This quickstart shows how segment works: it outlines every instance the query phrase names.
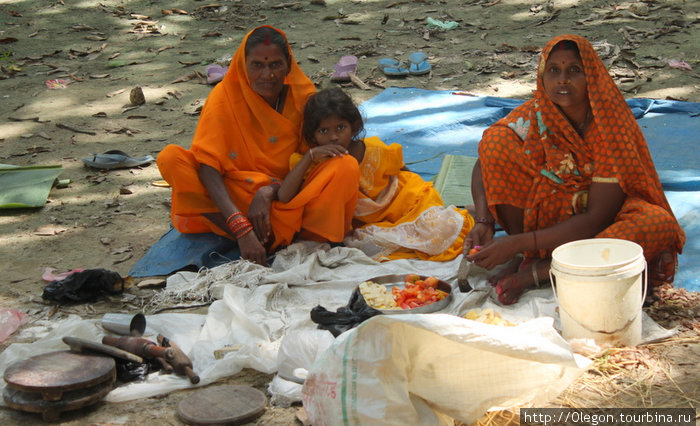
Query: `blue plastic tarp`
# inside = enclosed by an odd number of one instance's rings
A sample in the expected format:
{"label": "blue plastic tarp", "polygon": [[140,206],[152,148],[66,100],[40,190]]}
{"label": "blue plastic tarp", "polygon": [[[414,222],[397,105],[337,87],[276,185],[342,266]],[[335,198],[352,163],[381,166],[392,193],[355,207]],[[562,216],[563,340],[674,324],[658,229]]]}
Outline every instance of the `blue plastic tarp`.
{"label": "blue plastic tarp", "polygon": [[[484,130],[525,101],[514,99],[464,96],[451,91],[433,91],[414,88],[389,88],[361,105],[367,136],[377,136],[387,143],[400,143],[403,147],[404,157],[411,170],[418,173],[426,180],[438,173],[444,154],[477,156],[478,143]],[[700,150],[696,145],[700,140],[700,103],[646,99],[629,99],[628,103],[644,134],[669,202],[688,238],[683,253],[679,258],[679,268],[674,284],[695,291],[700,291]]]}
{"label": "blue plastic tarp", "polygon": [[[438,173],[444,154],[476,156],[478,143],[484,130],[521,104],[522,100],[492,97],[473,97],[450,91],[433,91],[414,88],[389,88],[359,106],[365,118],[366,136],[377,136],[387,143],[400,143],[403,147],[404,158],[410,169],[428,180]],[[644,133],[671,206],[687,235],[687,242],[683,254],[679,259],[679,268],[675,283],[691,290],[700,291],[700,174],[699,150],[694,146],[700,139],[700,103],[645,99],[630,99],[628,103]],[[229,241],[214,234],[203,234],[196,237],[180,234],[173,229],[151,248],[144,258],[135,265],[130,274],[136,276],[165,275],[189,265],[212,267],[222,261],[222,257],[212,253],[226,252],[225,258],[237,256],[236,252],[228,251],[231,247]]]}

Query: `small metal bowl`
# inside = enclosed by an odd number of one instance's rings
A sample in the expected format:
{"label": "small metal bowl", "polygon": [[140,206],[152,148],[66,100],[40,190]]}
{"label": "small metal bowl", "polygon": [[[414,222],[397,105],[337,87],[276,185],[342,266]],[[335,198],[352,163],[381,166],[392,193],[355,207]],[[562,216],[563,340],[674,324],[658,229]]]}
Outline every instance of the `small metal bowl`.
{"label": "small metal bowl", "polygon": [[[442,280],[438,280],[437,289],[441,290],[447,293],[447,296],[443,299],[433,303],[415,308],[409,309],[376,309],[385,314],[406,314],[427,313],[431,313],[442,310],[450,303],[452,296],[452,287],[446,282]],[[395,286],[401,288],[405,288],[405,279],[408,274],[400,275],[386,275],[368,279],[367,281],[386,286],[388,291]],[[428,276],[419,275],[420,280],[425,280]]]}

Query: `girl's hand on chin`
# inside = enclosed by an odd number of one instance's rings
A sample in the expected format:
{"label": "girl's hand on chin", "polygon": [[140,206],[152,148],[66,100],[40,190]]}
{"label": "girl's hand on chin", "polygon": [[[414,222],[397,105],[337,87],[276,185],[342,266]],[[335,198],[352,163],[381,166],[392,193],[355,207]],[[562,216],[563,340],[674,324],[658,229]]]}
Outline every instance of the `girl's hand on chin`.
{"label": "girl's hand on chin", "polygon": [[337,156],[342,156],[348,154],[347,149],[340,145],[336,144],[328,144],[311,148],[309,151],[310,156],[312,161],[316,162],[320,162]]}

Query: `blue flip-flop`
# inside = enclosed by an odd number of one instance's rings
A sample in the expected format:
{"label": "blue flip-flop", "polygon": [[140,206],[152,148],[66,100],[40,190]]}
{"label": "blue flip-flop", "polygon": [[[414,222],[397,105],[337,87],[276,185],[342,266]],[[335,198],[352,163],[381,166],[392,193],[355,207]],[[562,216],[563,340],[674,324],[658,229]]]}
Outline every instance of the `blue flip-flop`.
{"label": "blue flip-flop", "polygon": [[410,75],[423,75],[429,73],[431,69],[431,65],[427,61],[427,55],[422,52],[414,52],[409,55],[409,63],[410,61],[409,70]]}
{"label": "blue flip-flop", "polygon": [[379,60],[379,66],[385,75],[395,77],[401,77],[409,75],[409,70],[403,67],[401,62],[395,59],[391,58],[383,58]]}
{"label": "blue flip-flop", "polygon": [[155,160],[151,155],[135,158],[130,156],[124,152],[119,150],[111,150],[101,154],[94,154],[90,157],[81,158],[86,166],[99,169],[107,169],[130,168],[149,164]]}

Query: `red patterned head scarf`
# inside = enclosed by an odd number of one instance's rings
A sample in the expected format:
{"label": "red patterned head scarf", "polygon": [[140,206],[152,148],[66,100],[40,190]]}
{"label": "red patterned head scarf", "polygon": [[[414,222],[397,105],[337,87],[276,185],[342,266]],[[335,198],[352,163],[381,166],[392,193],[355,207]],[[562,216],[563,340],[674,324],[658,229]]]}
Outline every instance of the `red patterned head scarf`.
{"label": "red patterned head scarf", "polygon": [[[479,147],[484,184],[492,213],[496,214],[495,205],[508,204],[522,208],[524,212],[524,230],[529,231],[549,227],[584,209],[587,192],[593,182],[618,183],[628,198],[638,198],[672,213],[663,191],[644,137],[624,98],[591,45],[586,39],[573,35],[561,35],[550,40],[543,49],[538,67],[537,86],[532,100],[526,102],[485,131]],[[592,120],[584,137],[580,136],[559,108],[548,97],[544,89],[542,74],[548,57],[556,45],[566,39],[576,44],[583,65]],[[678,226],[676,242],[679,252],[684,240],[683,231]]]}
{"label": "red patterned head scarf", "polygon": [[[628,196],[637,196],[671,211],[664,194],[643,134],[623,96],[589,41],[582,37],[574,35],[561,35],[550,40],[543,49],[539,61],[537,77],[537,87],[534,96],[541,118],[540,129],[541,137],[546,145],[550,144],[579,153],[581,158],[587,157],[592,158],[594,166],[592,175],[594,180],[607,181],[617,181]],[[561,42],[566,40],[574,42],[578,48],[584,69],[590,106],[595,128],[590,137],[587,135],[585,141],[578,135],[555,104],[545,94],[542,77],[547,59],[554,48]]]}

